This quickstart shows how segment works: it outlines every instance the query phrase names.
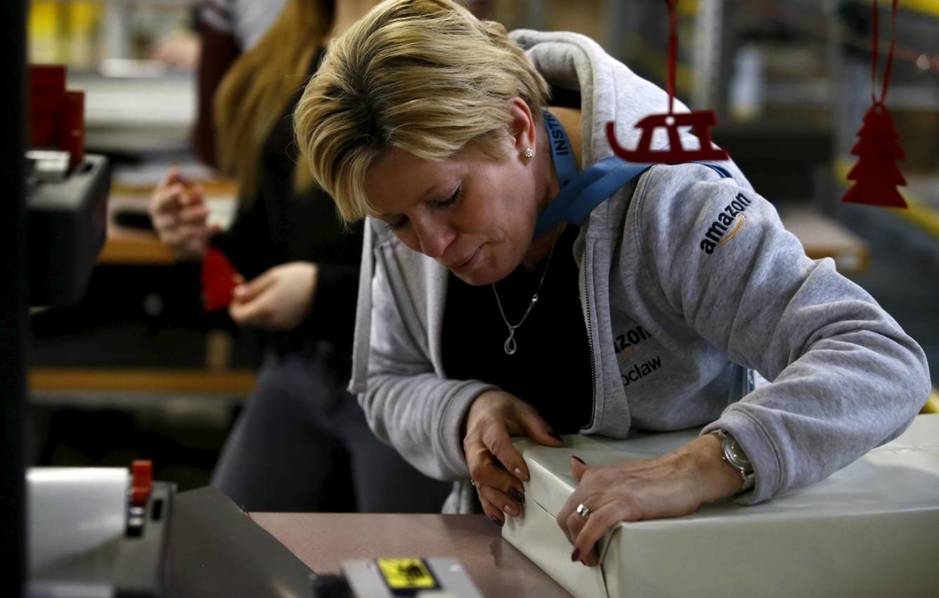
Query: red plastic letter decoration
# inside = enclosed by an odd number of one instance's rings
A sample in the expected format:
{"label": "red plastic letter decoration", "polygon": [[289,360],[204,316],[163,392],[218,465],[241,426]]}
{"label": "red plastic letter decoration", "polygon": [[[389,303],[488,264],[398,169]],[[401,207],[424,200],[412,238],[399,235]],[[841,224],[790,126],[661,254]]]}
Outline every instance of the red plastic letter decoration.
{"label": "red plastic letter decoration", "polygon": [[855,144],[851,150],[851,154],[858,156],[858,160],[846,177],[856,183],[842,197],[842,202],[893,207],[906,208],[907,204],[895,186],[907,184],[895,161],[906,158],[885,103],[891,77],[895,45],[895,23],[898,0],[893,0],[891,18],[892,26],[891,41],[887,56],[882,85],[879,99],[875,96],[878,56],[878,0],[872,0],[872,66],[871,70],[872,86],[871,94],[872,105],[866,113]]}
{"label": "red plastic letter decoration", "polygon": [[[673,111],[677,52],[677,22],[676,9],[678,0],[665,0],[669,17],[669,45],[667,90],[668,94],[668,112],[664,114],[655,114],[644,117],[635,124],[642,132],[636,149],[630,150],[621,146],[615,135],[615,122],[608,122],[606,129],[608,141],[615,155],[626,161],[637,163],[657,163],[676,164],[693,161],[718,160],[728,160],[727,152],[713,145],[711,140],[710,129],[717,124],[714,111],[695,111],[677,114]],[[696,149],[687,149],[683,146],[679,133],[679,127],[690,127],[699,140],[700,147]],[[651,145],[654,132],[663,128],[667,131],[668,149],[652,149]]]}

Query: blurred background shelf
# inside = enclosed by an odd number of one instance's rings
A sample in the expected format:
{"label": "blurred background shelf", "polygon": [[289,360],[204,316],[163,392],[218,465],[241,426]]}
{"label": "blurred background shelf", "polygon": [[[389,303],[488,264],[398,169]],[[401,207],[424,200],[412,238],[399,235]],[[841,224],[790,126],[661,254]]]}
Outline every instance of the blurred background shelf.
{"label": "blurred background shelf", "polygon": [[130,394],[135,393],[177,395],[220,395],[243,397],[249,394],[255,383],[255,376],[252,370],[214,371],[199,369],[183,370],[159,369],[53,368],[32,368],[29,373],[30,388],[37,394],[61,393]]}
{"label": "blurred background shelf", "polygon": [[153,233],[131,229],[111,227],[108,232],[106,243],[98,259],[98,264],[149,265],[171,265],[175,263],[175,258],[172,252],[162,244]]}
{"label": "blurred background shelf", "polygon": [[839,272],[849,275],[861,273],[867,269],[870,257],[868,245],[858,236],[835,220],[811,208],[802,206],[794,206],[781,208],[780,216],[786,228],[796,236],[802,243],[807,255],[812,259],[833,258]]}
{"label": "blurred background shelf", "polygon": [[158,72],[144,76],[106,76],[98,72],[70,72],[67,83],[70,88],[84,90],[86,95],[86,143],[100,152],[123,155],[167,153],[184,154],[188,152],[190,129],[195,116],[196,98],[194,81],[191,73],[175,71]]}

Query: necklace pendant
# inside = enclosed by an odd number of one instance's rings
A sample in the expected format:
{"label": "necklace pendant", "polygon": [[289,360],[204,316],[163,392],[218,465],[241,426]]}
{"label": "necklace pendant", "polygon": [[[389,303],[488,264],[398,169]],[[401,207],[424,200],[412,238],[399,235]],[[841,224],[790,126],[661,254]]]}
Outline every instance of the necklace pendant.
{"label": "necklace pendant", "polygon": [[515,354],[517,350],[517,344],[514,337],[514,329],[507,338],[504,344],[504,350],[506,354],[510,356]]}
{"label": "necklace pendant", "polygon": [[515,354],[517,350],[517,343],[515,339],[515,330],[521,326],[527,319],[533,308],[539,299],[539,294],[543,286],[548,269],[557,243],[557,239],[555,239],[550,251],[539,281],[538,286],[535,290],[524,313],[519,321],[514,325],[510,323],[506,317],[495,281],[490,285],[497,304],[498,309],[504,323],[508,329],[509,334],[504,343],[503,347],[505,354],[511,356]]}

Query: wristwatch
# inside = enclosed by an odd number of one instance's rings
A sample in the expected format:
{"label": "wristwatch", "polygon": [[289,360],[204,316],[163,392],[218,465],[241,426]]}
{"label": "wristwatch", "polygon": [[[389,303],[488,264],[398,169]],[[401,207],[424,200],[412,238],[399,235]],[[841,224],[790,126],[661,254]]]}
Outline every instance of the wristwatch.
{"label": "wristwatch", "polygon": [[731,434],[722,429],[717,429],[710,432],[721,440],[722,460],[736,470],[742,478],[743,484],[741,492],[747,491],[753,487],[755,482],[755,475],[751,462],[742,448]]}

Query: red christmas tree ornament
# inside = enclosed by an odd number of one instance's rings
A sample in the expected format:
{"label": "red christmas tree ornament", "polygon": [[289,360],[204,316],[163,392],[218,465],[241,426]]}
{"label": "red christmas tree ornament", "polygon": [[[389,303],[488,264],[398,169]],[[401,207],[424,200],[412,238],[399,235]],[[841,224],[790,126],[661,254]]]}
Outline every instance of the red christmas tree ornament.
{"label": "red christmas tree ornament", "polygon": [[[715,160],[725,160],[729,158],[727,152],[713,145],[710,133],[711,128],[716,125],[716,117],[713,111],[696,111],[675,114],[674,109],[674,95],[677,54],[677,20],[676,9],[678,0],[665,0],[669,16],[669,46],[667,90],[669,101],[667,113],[649,115],[638,121],[634,126],[642,131],[637,147],[631,150],[621,146],[616,138],[614,122],[608,122],[606,128],[607,137],[614,154],[626,161],[638,163],[657,163],[676,164],[694,161]],[[699,149],[688,149],[683,146],[680,135],[680,127],[690,127],[699,140]],[[668,141],[668,149],[652,149],[651,145],[655,131],[661,129],[665,129]]]}
{"label": "red christmas tree ornament", "polygon": [[845,202],[906,208],[907,204],[896,188],[897,185],[905,185],[906,181],[896,164],[896,160],[905,158],[905,154],[898,142],[898,135],[895,130],[889,113],[882,103],[876,102],[865,114],[857,141],[851,150],[851,154],[859,156],[859,160],[849,172],[847,178],[856,182],[841,199]]}
{"label": "red christmas tree ornament", "polygon": [[[856,182],[842,197],[842,202],[892,207],[907,208],[907,204],[897,189],[897,185],[905,185],[906,181],[896,164],[897,160],[905,158],[905,154],[899,143],[899,138],[889,113],[884,103],[891,78],[895,41],[893,33],[887,58],[881,92],[879,100],[874,94],[876,82],[878,55],[878,11],[877,0],[872,1],[872,107],[865,113],[857,141],[851,150],[851,154],[858,156],[859,160],[848,173],[847,178]],[[898,1],[892,0],[892,21],[894,28]]]}
{"label": "red christmas tree ornament", "polygon": [[228,307],[232,300],[238,274],[235,268],[223,253],[218,248],[210,247],[203,258],[201,274],[203,305],[206,312],[217,311]]}

